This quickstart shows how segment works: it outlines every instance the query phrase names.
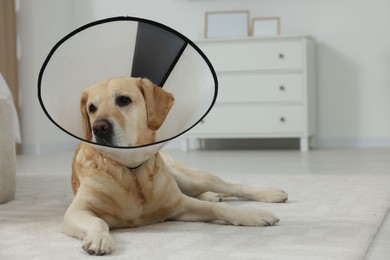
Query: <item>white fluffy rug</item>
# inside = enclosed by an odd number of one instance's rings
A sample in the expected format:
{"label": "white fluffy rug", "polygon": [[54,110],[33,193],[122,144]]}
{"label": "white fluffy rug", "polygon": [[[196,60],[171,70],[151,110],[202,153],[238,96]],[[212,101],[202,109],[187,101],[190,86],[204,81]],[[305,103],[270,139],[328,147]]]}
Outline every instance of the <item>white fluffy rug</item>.
{"label": "white fluffy rug", "polygon": [[[226,180],[250,184],[260,187],[277,186],[289,192],[289,202],[284,204],[269,204],[241,201],[227,202],[239,206],[258,207],[272,211],[280,217],[281,221],[276,227],[253,228],[201,223],[168,222],[139,228],[112,231],[116,251],[106,258],[125,259],[290,259],[363,259],[390,205],[390,176],[334,175],[281,175],[275,176],[250,174],[248,175],[223,175]],[[62,217],[72,198],[69,177],[59,176],[29,176],[19,173],[16,200],[0,206],[0,259],[93,259],[82,250],[80,241],[61,233]]]}

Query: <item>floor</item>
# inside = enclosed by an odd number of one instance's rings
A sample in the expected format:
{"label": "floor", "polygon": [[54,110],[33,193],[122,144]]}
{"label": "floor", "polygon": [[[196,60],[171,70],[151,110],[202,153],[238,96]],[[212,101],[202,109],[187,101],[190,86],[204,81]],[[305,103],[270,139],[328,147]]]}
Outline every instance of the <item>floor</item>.
{"label": "floor", "polygon": [[[236,170],[238,174],[245,172],[257,172],[267,174],[289,175],[294,174],[329,174],[346,175],[346,179],[349,174],[390,174],[390,149],[360,149],[358,150],[316,150],[302,153],[298,151],[292,150],[283,151],[279,150],[215,150],[182,152],[177,150],[169,150],[165,151],[177,158],[188,163],[192,166],[211,171]],[[38,156],[24,155],[17,157],[17,171],[32,172],[37,173],[37,169],[43,174],[55,174],[69,172],[70,176],[72,152],[67,152],[63,153],[56,153]],[[375,260],[390,259],[390,219],[389,214],[383,224],[376,238],[373,243],[366,259],[371,260]]]}

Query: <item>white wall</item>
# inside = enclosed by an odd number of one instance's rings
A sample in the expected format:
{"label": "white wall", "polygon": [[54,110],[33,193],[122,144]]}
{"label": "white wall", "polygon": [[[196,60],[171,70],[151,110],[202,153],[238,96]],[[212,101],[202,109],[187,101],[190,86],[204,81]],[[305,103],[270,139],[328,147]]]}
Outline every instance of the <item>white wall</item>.
{"label": "white wall", "polygon": [[314,0],[185,0],[71,0],[20,0],[21,13],[19,20],[22,56],[21,63],[21,89],[23,101],[23,131],[24,145],[29,151],[50,150],[54,143],[59,147],[66,147],[72,140],[54,127],[44,116],[36,102],[36,81],[39,69],[45,56],[56,41],[72,29],[94,20],[114,16],[124,15],[142,17],[163,23],[179,31],[194,41],[203,37],[204,31],[204,15],[205,11],[240,10],[250,10],[251,17],[280,16],[282,24],[281,29],[283,34],[309,34],[317,39],[318,77],[318,130],[317,142],[320,147],[335,146],[390,146],[390,80],[390,0],[330,0],[326,1]]}
{"label": "white wall", "polygon": [[71,147],[76,142],[56,128],[45,116],[39,104],[37,92],[37,86],[39,71],[47,55],[56,42],[72,29],[72,9],[68,2],[63,0],[38,0],[34,1],[26,0],[19,0],[17,3],[17,13],[18,11],[17,23],[19,46],[19,78],[21,110],[22,148],[24,153],[33,153],[37,154]]}

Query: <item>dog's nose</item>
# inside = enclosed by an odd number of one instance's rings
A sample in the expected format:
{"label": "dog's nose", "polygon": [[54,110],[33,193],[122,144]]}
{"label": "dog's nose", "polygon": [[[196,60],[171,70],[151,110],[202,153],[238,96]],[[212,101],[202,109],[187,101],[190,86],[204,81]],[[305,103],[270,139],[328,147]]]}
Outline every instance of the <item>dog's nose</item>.
{"label": "dog's nose", "polygon": [[93,127],[93,131],[95,135],[95,136],[104,137],[105,137],[111,133],[112,127],[112,126],[109,121],[105,120],[106,119],[102,119],[95,122],[94,121]]}

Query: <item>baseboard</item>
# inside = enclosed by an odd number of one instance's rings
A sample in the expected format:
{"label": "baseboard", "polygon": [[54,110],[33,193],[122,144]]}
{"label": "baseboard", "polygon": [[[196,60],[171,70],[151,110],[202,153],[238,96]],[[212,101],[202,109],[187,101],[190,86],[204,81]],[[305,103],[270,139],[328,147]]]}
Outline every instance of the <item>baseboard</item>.
{"label": "baseboard", "polygon": [[390,148],[390,139],[386,138],[315,138],[315,147],[318,148]]}
{"label": "baseboard", "polygon": [[37,155],[55,152],[72,151],[76,146],[78,142],[79,141],[69,141],[67,142],[56,143],[44,144],[22,144],[22,153],[25,154],[32,154]]}
{"label": "baseboard", "polygon": [[[232,140],[226,139],[211,139],[205,148],[234,149],[240,148],[241,149],[299,149],[299,139],[289,139],[233,139]],[[384,138],[318,138],[314,137],[311,143],[312,149],[330,149],[335,148],[346,149],[369,148],[390,148],[390,139]],[[166,147],[169,149],[180,149],[183,138],[180,138],[173,141]],[[189,149],[199,149],[201,145],[198,140],[194,138],[189,138]]]}

